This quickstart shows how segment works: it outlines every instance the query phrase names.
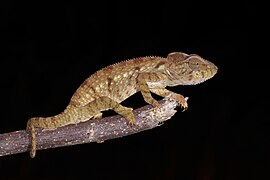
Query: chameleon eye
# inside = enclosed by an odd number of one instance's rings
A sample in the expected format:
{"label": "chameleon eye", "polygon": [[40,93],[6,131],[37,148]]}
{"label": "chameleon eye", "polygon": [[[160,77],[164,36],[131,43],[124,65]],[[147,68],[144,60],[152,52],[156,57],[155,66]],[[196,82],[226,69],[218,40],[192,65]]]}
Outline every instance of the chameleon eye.
{"label": "chameleon eye", "polygon": [[201,63],[201,60],[200,60],[196,58],[191,58],[190,60],[189,58],[188,64],[189,62],[189,67],[194,70],[198,69]]}

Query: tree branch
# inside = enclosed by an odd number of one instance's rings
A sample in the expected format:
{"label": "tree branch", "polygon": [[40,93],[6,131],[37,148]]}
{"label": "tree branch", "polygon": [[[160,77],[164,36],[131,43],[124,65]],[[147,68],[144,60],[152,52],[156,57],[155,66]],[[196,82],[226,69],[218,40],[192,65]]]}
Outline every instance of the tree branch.
{"label": "tree branch", "polygon": [[[154,128],[161,125],[163,121],[170,119],[176,112],[175,108],[178,104],[174,101],[166,98],[160,101],[161,107],[159,108],[154,108],[149,105],[134,110],[134,113],[136,121],[135,125],[129,125],[126,119],[119,115],[104,118],[95,120],[90,120],[82,123],[60,127],[54,130],[45,130],[38,128],[36,130],[37,150],[60,147],[93,142],[102,142],[106,140],[112,139],[129,135],[142,131]],[[25,152],[30,150],[31,145],[30,144],[31,136],[24,129],[19,131],[11,132],[10,133],[0,134],[0,156],[8,155]]]}

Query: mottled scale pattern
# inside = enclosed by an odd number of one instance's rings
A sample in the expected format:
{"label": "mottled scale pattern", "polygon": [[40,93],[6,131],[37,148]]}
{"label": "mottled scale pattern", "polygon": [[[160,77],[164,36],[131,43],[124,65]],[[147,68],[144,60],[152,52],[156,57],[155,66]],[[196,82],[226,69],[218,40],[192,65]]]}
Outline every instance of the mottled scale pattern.
{"label": "mottled scale pattern", "polygon": [[170,98],[175,100],[185,109],[188,107],[186,98],[179,94],[170,91],[166,89],[166,86],[189,85],[194,85],[205,81],[215,75],[217,71],[217,67],[212,63],[195,54],[190,55],[180,52],[174,52],[169,54],[165,57],[167,58],[152,56],[137,58],[114,64],[104,68],[98,71],[85,80],[72,97],[69,104],[63,112],[57,115],[50,117],[35,117],[30,119],[27,124],[27,130],[32,134],[32,148],[30,153],[31,157],[34,157],[36,152],[36,143],[35,128],[52,129],[71,124],[75,124],[86,121],[92,118],[100,118],[104,110],[112,109],[119,114],[126,118],[131,125],[135,123],[134,115],[131,108],[122,106],[120,103],[137,92],[140,91],[145,101],[155,107],[159,107],[158,102],[151,96],[151,92],[163,97],[169,96]]}
{"label": "mottled scale pattern", "polygon": [[81,86],[77,90],[71,99],[70,104],[78,107],[83,106],[87,104],[97,98],[97,97],[106,96],[114,100],[119,103],[123,101],[137,92],[136,87],[136,79],[139,73],[146,72],[150,72],[155,71],[155,67],[161,63],[168,61],[166,58],[151,56],[148,57],[145,57],[132,59],[120,62],[106,67],[98,71],[83,82]]}

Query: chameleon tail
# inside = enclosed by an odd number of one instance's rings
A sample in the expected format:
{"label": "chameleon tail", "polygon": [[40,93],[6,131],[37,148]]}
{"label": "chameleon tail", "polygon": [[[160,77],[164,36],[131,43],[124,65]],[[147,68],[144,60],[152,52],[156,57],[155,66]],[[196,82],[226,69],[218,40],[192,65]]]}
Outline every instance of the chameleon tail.
{"label": "chameleon tail", "polygon": [[36,137],[35,128],[33,124],[32,125],[32,121],[35,119],[33,118],[32,118],[28,121],[26,131],[31,133],[31,147],[30,154],[31,158],[34,158],[36,154]]}
{"label": "chameleon tail", "polygon": [[[70,124],[70,119],[71,117],[66,114],[64,112],[60,114],[55,116],[45,118],[41,117],[35,117],[28,120],[26,130],[28,132],[31,134],[31,148],[30,155],[33,159],[35,157],[36,153],[36,132],[35,128],[54,129],[58,127]],[[76,119],[75,117],[74,119]]]}
{"label": "chameleon tail", "polygon": [[[45,118],[43,117],[36,117],[29,119],[27,124],[26,131],[30,133],[31,133],[31,148],[30,155],[33,159],[34,158],[36,154],[36,132],[35,128],[51,129],[55,129],[69,124],[76,124],[80,122],[82,122],[89,119],[94,116],[91,114],[83,113],[77,110],[76,110],[68,108],[66,110],[58,115],[50,117]],[[97,112],[97,116],[101,114],[100,113],[98,114]]]}

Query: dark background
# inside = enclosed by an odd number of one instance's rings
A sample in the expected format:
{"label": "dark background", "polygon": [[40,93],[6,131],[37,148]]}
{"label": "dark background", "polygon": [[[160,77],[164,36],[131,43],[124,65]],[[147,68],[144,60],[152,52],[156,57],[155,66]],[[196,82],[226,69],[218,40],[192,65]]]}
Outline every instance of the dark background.
{"label": "dark background", "polygon": [[[156,55],[165,57],[169,52],[179,51],[198,54],[216,64],[219,68],[217,75],[212,79],[200,85],[192,86],[174,87],[169,89],[189,97],[189,109],[183,113],[179,112],[170,120],[160,127],[130,136],[105,142],[101,144],[94,143],[54,149],[38,151],[35,159],[31,159],[28,153],[0,157],[0,179],[23,179],[77,178],[98,179],[165,179],[206,180],[263,179],[267,177],[264,172],[269,171],[269,117],[266,113],[266,104],[262,94],[266,92],[265,88],[261,87],[257,77],[266,77],[267,71],[263,63],[254,63],[250,56],[251,23],[256,22],[257,8],[246,1],[222,2],[167,1],[148,2],[135,2],[65,3],[1,1],[1,58],[0,62],[1,72],[1,118],[0,133],[4,133],[24,129],[27,121],[30,117],[55,115],[64,109],[73,93],[86,78],[97,70],[118,61],[141,56]],[[124,102],[125,106],[139,107],[145,105],[139,93]]]}

